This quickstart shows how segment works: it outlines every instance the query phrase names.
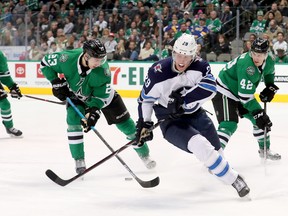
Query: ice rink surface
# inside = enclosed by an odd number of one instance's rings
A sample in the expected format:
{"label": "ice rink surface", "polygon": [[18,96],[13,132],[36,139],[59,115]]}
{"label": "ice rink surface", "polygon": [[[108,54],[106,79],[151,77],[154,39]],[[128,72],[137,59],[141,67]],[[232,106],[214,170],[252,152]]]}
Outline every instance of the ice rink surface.
{"label": "ice rink surface", "polygon": [[[274,125],[271,132],[272,150],[279,152],[282,156],[282,160],[278,162],[267,161],[264,166],[257,153],[258,145],[252,135],[252,127],[248,120],[241,120],[238,128],[225,151],[226,158],[234,168],[244,176],[251,189],[250,195],[251,201],[240,199],[232,186],[224,184],[208,173],[204,167],[195,157],[176,148],[163,139],[158,127],[154,133],[154,140],[149,143],[151,155],[157,162],[157,168],[152,171],[146,169],[132,148],[126,149],[119,155],[135,173],[140,179],[147,180],[160,176],[160,183],[157,187],[146,189],[141,187],[135,180],[125,181],[126,177],[131,177],[129,173],[116,158],[112,158],[85,175],[84,180],[79,179],[64,187],[58,186],[45,176],[45,170],[50,169],[66,180],[75,175],[74,162],[70,155],[66,137],[65,106],[44,102],[24,97],[20,100],[9,98],[12,106],[15,127],[23,131],[23,138],[9,138],[1,124],[0,131],[0,207],[1,216],[114,216],[193,216],[255,216],[287,215],[288,207],[288,141],[287,126],[288,104],[280,103],[270,103],[267,107],[268,113]],[[102,142],[95,133],[89,132],[85,137],[86,165],[90,166],[110,154],[109,150]],[[98,131],[115,150],[128,142],[124,136],[113,126],[108,126],[103,115],[95,127]],[[137,104],[136,99],[125,99],[126,104],[133,118],[137,117]],[[213,106],[208,102],[204,107],[214,114]],[[55,100],[52,96],[36,96]],[[217,124],[213,114],[212,119]]]}

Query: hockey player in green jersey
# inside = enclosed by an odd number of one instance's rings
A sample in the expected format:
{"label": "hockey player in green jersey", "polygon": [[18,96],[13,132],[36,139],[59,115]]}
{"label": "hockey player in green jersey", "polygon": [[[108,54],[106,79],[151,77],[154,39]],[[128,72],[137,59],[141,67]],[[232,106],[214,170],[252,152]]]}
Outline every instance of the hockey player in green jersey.
{"label": "hockey player in green jersey", "polygon": [[[257,139],[259,146],[259,153],[260,157],[264,158],[264,131],[266,127],[268,132],[269,132],[271,129],[272,123],[266,112],[262,108],[258,101],[255,99],[254,94],[262,78],[266,86],[264,90],[260,94],[261,101],[266,103],[271,101],[279,88],[274,84],[275,65],[274,61],[270,55],[268,55],[269,42],[261,38],[256,38],[251,47],[250,51],[239,56],[228,63],[226,65],[220,72],[217,81],[217,94],[212,100],[219,124],[218,129],[218,134],[223,149],[225,148],[229,140],[237,128],[238,120],[238,116],[248,118],[253,125],[253,136]],[[266,138],[267,158],[273,160],[280,160],[282,156],[270,150],[270,138],[269,133],[267,133]]]}
{"label": "hockey player in green jersey", "polygon": [[11,105],[7,98],[7,94],[2,85],[2,83],[9,88],[10,92],[12,98],[16,98],[20,99],[22,96],[21,92],[18,86],[13,80],[10,74],[7,63],[7,60],[5,56],[1,50],[0,53],[0,108],[1,112],[2,122],[6,129],[6,132],[12,136],[14,136],[18,137],[22,135],[21,131],[13,127],[13,122],[11,110]]}
{"label": "hockey player in green jersey", "polygon": [[[68,96],[85,116],[88,119],[84,122],[69,104],[67,104],[67,116],[66,120],[68,127],[68,140],[72,156],[75,160],[77,174],[81,173],[86,169],[84,152],[83,131],[88,132],[96,123],[100,117],[102,111],[109,125],[116,124],[117,128],[126,135],[128,139],[135,139],[136,126],[124,104],[121,97],[111,86],[111,75],[109,66],[106,60],[107,56],[106,50],[103,44],[97,39],[84,42],[83,48],[49,54],[44,57],[41,62],[41,70],[45,77],[51,82],[53,95],[64,102]],[[156,167],[156,162],[150,159],[148,146],[145,142],[142,146],[134,146],[134,148],[148,169]],[[63,74],[65,78],[59,78],[59,74]]]}

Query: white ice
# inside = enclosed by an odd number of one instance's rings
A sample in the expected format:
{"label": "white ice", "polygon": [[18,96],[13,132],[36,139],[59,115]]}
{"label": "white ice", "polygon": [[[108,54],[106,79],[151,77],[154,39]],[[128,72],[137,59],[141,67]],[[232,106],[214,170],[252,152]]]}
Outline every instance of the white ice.
{"label": "white ice", "polygon": [[[234,135],[225,151],[226,157],[232,166],[244,176],[251,190],[251,201],[244,200],[239,198],[234,188],[221,182],[213,176],[209,174],[202,164],[193,156],[174,147],[163,139],[158,127],[154,133],[155,139],[149,143],[151,155],[157,162],[157,167],[153,172],[146,169],[131,147],[118,154],[135,173],[140,179],[147,180],[160,176],[160,183],[157,187],[146,189],[141,187],[135,180],[125,181],[125,178],[131,177],[129,173],[115,157],[109,160],[85,175],[84,180],[79,179],[64,187],[59,186],[46,177],[45,172],[49,168],[66,180],[75,175],[74,162],[70,155],[66,137],[65,106],[23,97],[21,100],[9,99],[12,106],[15,127],[23,131],[23,138],[9,138],[1,124],[0,129],[0,216],[101,216],[137,216],[222,216],[286,215],[288,210],[288,156],[287,129],[288,103],[269,103],[266,109],[274,124],[271,133],[272,149],[282,154],[282,160],[278,162],[267,161],[265,165],[260,159],[257,152],[258,146],[252,134],[252,125],[246,120],[241,120],[237,131]],[[111,153],[94,132],[85,135],[86,164],[90,166]],[[106,140],[113,149],[118,149],[129,141],[113,126],[108,126],[103,116],[96,126],[97,130]],[[125,99],[126,104],[135,120],[137,116],[137,104],[136,99]],[[213,113],[212,103],[206,103],[205,108]],[[55,99],[51,96],[36,95],[41,98]],[[211,116],[216,125],[215,115]]]}

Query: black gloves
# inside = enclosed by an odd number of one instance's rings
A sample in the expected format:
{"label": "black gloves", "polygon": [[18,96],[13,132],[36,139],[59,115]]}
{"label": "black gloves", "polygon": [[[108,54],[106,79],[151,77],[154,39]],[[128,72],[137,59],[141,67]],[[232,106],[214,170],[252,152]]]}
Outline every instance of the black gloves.
{"label": "black gloves", "polygon": [[153,132],[149,130],[153,125],[154,123],[152,121],[148,121],[144,122],[143,118],[139,118],[137,122],[136,129],[136,137],[137,145],[140,146],[144,144],[144,142],[149,141],[153,139]]}
{"label": "black gloves", "polygon": [[185,98],[181,97],[181,94],[179,90],[177,91],[171,91],[173,92],[169,95],[169,99],[167,109],[170,114],[169,117],[173,119],[177,119],[178,118],[182,115],[183,115],[185,111],[184,110],[182,106],[184,103],[184,99]]}
{"label": "black gloves", "polygon": [[265,87],[267,88],[263,88],[265,89],[260,93],[260,97],[259,95],[261,101],[264,102],[271,102],[274,97],[274,96],[279,89],[276,85],[272,84],[270,84]]}
{"label": "black gloves", "polygon": [[21,91],[16,83],[15,83],[11,86],[13,87],[8,88],[10,89],[10,93],[12,98],[16,98],[20,99],[22,96]]}
{"label": "black gloves", "polygon": [[68,86],[68,85],[65,79],[55,78],[57,79],[55,79],[51,82],[52,84],[52,91],[53,95],[59,99],[59,100],[64,101],[65,101],[68,96],[69,98],[70,92]]}
{"label": "black gloves", "polygon": [[255,111],[251,114],[253,114],[253,118],[257,121],[256,122],[257,127],[263,130],[265,129],[265,126],[269,132],[270,130],[271,132],[272,123],[269,118],[269,117],[263,109],[257,111]]}
{"label": "black gloves", "polygon": [[90,128],[95,126],[97,122],[100,117],[101,112],[100,111],[98,108],[92,107],[93,108],[89,108],[85,110],[85,115],[86,119],[81,119],[81,125],[83,126],[85,134],[86,133],[88,132],[92,129]]}

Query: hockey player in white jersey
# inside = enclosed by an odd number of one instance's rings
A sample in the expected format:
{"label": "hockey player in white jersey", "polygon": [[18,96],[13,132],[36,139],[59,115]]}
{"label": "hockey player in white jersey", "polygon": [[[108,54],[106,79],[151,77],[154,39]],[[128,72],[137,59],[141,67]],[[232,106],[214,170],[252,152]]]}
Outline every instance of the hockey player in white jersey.
{"label": "hockey player in white jersey", "polygon": [[160,125],[163,136],[167,141],[182,150],[195,155],[197,159],[203,163],[215,176],[236,189],[240,197],[246,196],[250,190],[246,183],[236,170],[232,168],[222,155],[220,143],[214,124],[201,107],[203,103],[214,97],[216,93],[216,84],[215,79],[211,73],[210,65],[205,61],[196,56],[197,45],[193,36],[188,34],[184,34],[175,41],[172,56],[154,63],[149,69],[142,91],[138,100],[139,104],[138,111],[139,118],[137,124],[137,132],[136,136],[139,144],[153,139],[153,133],[148,129],[154,124],[151,120],[153,109],[158,120],[165,119]]}

